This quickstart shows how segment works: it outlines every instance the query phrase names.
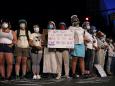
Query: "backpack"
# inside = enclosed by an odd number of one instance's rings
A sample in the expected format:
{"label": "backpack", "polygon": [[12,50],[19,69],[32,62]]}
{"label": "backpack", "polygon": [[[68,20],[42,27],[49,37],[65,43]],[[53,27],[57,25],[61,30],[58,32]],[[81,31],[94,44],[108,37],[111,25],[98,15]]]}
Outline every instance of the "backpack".
{"label": "backpack", "polygon": [[[29,41],[29,37],[28,30],[26,30],[25,33],[26,36],[28,41]],[[17,39],[19,37],[20,33],[20,29],[18,29],[17,32]]]}

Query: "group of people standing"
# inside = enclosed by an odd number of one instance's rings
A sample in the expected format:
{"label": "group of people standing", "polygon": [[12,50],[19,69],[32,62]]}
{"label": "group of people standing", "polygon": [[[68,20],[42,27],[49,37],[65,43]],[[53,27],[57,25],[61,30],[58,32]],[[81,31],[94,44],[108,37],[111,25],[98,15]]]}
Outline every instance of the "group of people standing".
{"label": "group of people standing", "polygon": [[[40,67],[41,67],[40,63],[42,58],[43,58],[43,73],[47,73],[48,75],[55,74],[56,74],[56,79],[61,79],[62,73],[62,66],[64,62],[64,66],[65,76],[68,80],[70,77],[70,69],[72,70],[71,74],[73,78],[78,78],[77,74],[81,76],[80,77],[87,77],[94,74],[94,64],[100,64],[103,69],[105,64],[107,64],[105,68],[108,74],[111,74],[111,69],[110,71],[112,57],[114,57],[115,55],[115,43],[113,43],[112,39],[108,38],[106,38],[106,36],[103,32],[99,31],[97,31],[95,27],[90,25],[90,22],[86,21],[80,27],[80,22],[78,16],[76,15],[72,15],[71,17],[71,21],[72,25],[68,28],[64,22],[60,22],[59,25],[58,30],[69,30],[73,32],[74,32],[74,48],[72,49],[58,48],[49,48],[47,47],[48,41],[48,34],[47,32],[42,34],[40,34],[40,29],[39,25],[33,25],[33,29],[34,31],[32,34],[30,31],[27,27],[27,21],[23,19],[19,20],[19,27],[20,28],[15,31],[11,30],[11,26],[9,22],[7,21],[3,21],[1,22],[0,33],[0,74],[3,80],[4,79],[11,79],[12,70],[13,68],[13,63],[15,59],[15,71],[16,79],[24,78],[26,77],[27,69],[27,62],[29,57],[31,57],[32,65],[33,80],[34,79],[41,79],[40,72]],[[47,26],[47,30],[57,30],[57,28],[54,21],[49,21]],[[5,63],[7,64],[7,68],[5,68]],[[20,72],[21,70],[21,74],[20,76]],[[104,60],[106,59],[107,61]],[[71,69],[70,67],[71,64]]]}

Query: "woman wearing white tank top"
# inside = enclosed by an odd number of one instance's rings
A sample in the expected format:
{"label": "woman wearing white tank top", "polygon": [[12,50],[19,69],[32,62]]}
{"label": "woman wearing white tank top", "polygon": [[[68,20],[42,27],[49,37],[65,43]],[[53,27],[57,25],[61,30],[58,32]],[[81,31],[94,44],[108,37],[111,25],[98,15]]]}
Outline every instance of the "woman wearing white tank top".
{"label": "woman wearing white tank top", "polygon": [[[13,62],[13,51],[12,47],[15,43],[16,44],[17,39],[16,36],[15,32],[11,30],[10,31],[10,26],[8,22],[7,21],[3,21],[1,25],[0,34],[0,73],[2,77],[2,79],[10,79],[11,77]],[[7,70],[7,74],[5,77],[5,68],[4,64],[5,60],[7,65],[7,69],[6,72]]]}

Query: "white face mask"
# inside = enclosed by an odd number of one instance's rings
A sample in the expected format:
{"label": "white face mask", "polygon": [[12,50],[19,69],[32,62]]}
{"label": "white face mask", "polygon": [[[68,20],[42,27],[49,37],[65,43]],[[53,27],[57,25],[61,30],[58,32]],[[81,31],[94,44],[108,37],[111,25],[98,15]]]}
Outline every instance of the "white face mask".
{"label": "white face mask", "polygon": [[8,28],[8,23],[3,23],[2,26],[2,28]]}
{"label": "white face mask", "polygon": [[92,34],[95,36],[96,36],[96,33]]}
{"label": "white face mask", "polygon": [[90,27],[88,24],[86,27],[89,31]]}
{"label": "white face mask", "polygon": [[26,26],[25,23],[21,23],[20,26],[20,28],[25,29]]}
{"label": "white face mask", "polygon": [[110,43],[114,42],[112,41],[114,40],[110,40]]}
{"label": "white face mask", "polygon": [[39,27],[35,27],[37,28],[34,28],[34,32],[37,33],[39,32]]}
{"label": "white face mask", "polygon": [[96,33],[97,30],[93,30],[93,33]]}

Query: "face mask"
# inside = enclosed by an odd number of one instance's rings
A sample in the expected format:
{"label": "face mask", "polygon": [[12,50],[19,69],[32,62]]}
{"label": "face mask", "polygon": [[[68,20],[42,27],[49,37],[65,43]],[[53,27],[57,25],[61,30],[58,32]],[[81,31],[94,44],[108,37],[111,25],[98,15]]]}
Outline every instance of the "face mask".
{"label": "face mask", "polygon": [[96,36],[96,33],[92,34],[95,36]]}
{"label": "face mask", "polygon": [[34,27],[34,32],[37,33],[39,32],[39,28],[37,26],[35,29]]}
{"label": "face mask", "polygon": [[65,26],[63,25],[61,25],[60,28],[61,30],[65,30]]}
{"label": "face mask", "polygon": [[89,30],[90,28],[89,24],[88,26],[85,27]]}
{"label": "face mask", "polygon": [[2,26],[4,28],[8,28],[8,24],[7,23],[3,23]]}
{"label": "face mask", "polygon": [[51,23],[48,27],[48,29],[53,29],[54,27]]}
{"label": "face mask", "polygon": [[73,22],[73,26],[78,26],[79,24],[79,22]]}
{"label": "face mask", "polygon": [[111,43],[114,41],[110,40],[110,44]]}
{"label": "face mask", "polygon": [[96,33],[96,30],[93,30],[93,33]]}
{"label": "face mask", "polygon": [[26,26],[25,23],[21,23],[20,26],[20,28],[25,29]]}
{"label": "face mask", "polygon": [[101,41],[102,40],[106,39],[104,37],[100,37]]}

